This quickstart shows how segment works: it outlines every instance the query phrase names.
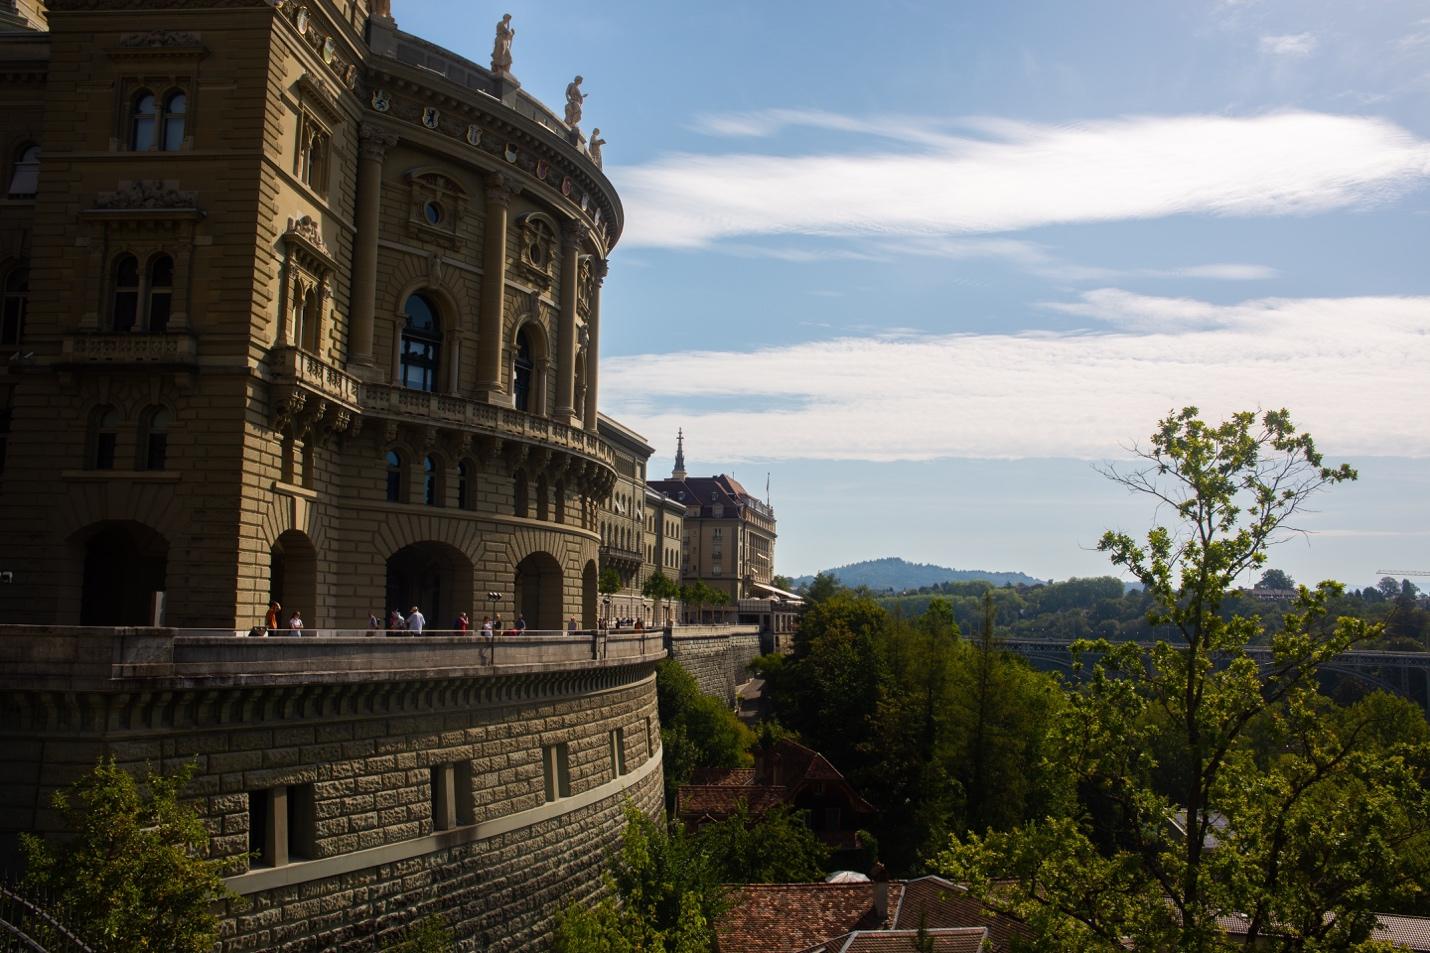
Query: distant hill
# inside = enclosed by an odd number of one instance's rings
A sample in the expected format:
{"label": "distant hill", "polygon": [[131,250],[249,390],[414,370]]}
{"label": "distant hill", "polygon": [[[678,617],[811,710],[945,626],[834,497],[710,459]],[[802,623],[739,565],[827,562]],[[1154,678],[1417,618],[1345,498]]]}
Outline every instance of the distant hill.
{"label": "distant hill", "polygon": [[[880,559],[868,560],[826,570],[834,575],[842,585],[851,587],[866,586],[875,591],[891,590],[900,592],[952,581],[969,581],[984,580],[1000,587],[1006,584],[1019,585],[1038,585],[1044,581],[1019,572],[960,570],[929,564],[912,563],[897,557],[886,557]],[[808,585],[815,577],[808,575],[792,579],[796,587]]]}

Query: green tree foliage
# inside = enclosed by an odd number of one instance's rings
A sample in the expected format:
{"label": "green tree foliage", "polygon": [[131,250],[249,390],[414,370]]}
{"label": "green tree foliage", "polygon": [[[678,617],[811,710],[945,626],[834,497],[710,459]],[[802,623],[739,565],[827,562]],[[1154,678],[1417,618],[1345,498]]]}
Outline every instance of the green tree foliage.
{"label": "green tree foliage", "polygon": [[827,600],[843,588],[834,575],[827,572],[820,572],[804,590],[803,595],[806,601],[811,604],[818,604]]}
{"label": "green tree foliage", "polygon": [[727,593],[713,587],[701,580],[696,580],[680,588],[680,600],[688,606],[694,607],[697,619],[699,618],[700,610],[707,606],[721,606],[729,603],[729,597]]}
{"label": "green tree foliage", "polygon": [[1295,583],[1291,576],[1284,571],[1276,568],[1264,570],[1257,584],[1258,588],[1266,589],[1289,590],[1295,588]]}
{"label": "green tree foliage", "polygon": [[679,786],[688,783],[695,769],[700,767],[731,768],[748,766],[751,762],[748,751],[754,739],[752,733],[718,700],[702,693],[693,676],[677,662],[667,659],[657,664],[657,690],[665,786],[668,799],[672,801]]}
{"label": "green tree foliage", "polygon": [[607,883],[607,896],[596,905],[572,904],[560,916],[553,945],[556,953],[708,953],[714,948],[714,924],[728,904],[715,866],[679,826],[668,831],[629,805],[626,810],[627,825],[620,850],[613,860]]}
{"label": "green tree foliage", "polygon": [[679,585],[661,572],[656,572],[645,581],[642,588],[642,595],[656,602],[665,601],[668,609],[671,601],[680,596],[681,590]]}
{"label": "green tree foliage", "polygon": [[1206,424],[1189,408],[1163,420],[1137,470],[1108,472],[1118,483],[1151,496],[1176,522],[1151,529],[1144,544],[1123,533],[1105,533],[1099,547],[1142,582],[1152,600],[1151,625],[1173,636],[1145,654],[1135,645],[1088,641],[1077,647],[1091,662],[1091,677],[1074,692],[1055,729],[1047,767],[1064,772],[1058,811],[1001,833],[955,839],[938,864],[994,907],[1016,912],[1042,931],[1048,949],[1144,949],[1198,951],[1233,948],[1216,922],[1219,914],[1244,916],[1250,945],[1289,950],[1347,950],[1365,942],[1376,909],[1400,909],[1423,894],[1430,799],[1423,784],[1430,751],[1376,703],[1341,713],[1315,691],[1318,668],[1375,631],[1361,621],[1329,618],[1328,606],[1341,592],[1333,582],[1302,593],[1270,640],[1273,662],[1262,671],[1244,649],[1262,635],[1260,618],[1223,612],[1238,574],[1263,566],[1267,547],[1285,535],[1291,519],[1317,490],[1355,477],[1350,467],[1326,467],[1310,436],[1296,432],[1286,411],[1238,414],[1220,425]]}
{"label": "green tree foliage", "polygon": [[606,595],[610,595],[620,591],[623,586],[623,582],[619,572],[613,567],[607,567],[599,573],[597,587],[599,592]]}
{"label": "green tree foliage", "polygon": [[107,757],[90,773],[51,798],[74,838],[56,845],[31,834],[21,834],[26,865],[23,887],[47,896],[69,912],[70,927],[117,950],[151,950],[178,953],[207,953],[218,941],[218,921],[214,911],[215,902],[232,897],[222,883],[219,862],[204,859],[210,837],[194,809],[178,799],[194,773],[190,764],[169,775],[149,772],[141,783]]}
{"label": "green tree foliage", "polygon": [[708,856],[722,883],[783,883],[819,881],[825,874],[831,850],[810,830],[805,813],[786,806],[777,807],[758,816],[751,815],[742,803],[737,812],[724,820],[702,826],[693,836],[696,848]]}
{"label": "green tree foliage", "polygon": [[[911,620],[892,618],[875,600],[844,589],[807,609],[795,639],[795,655],[784,660],[757,659],[778,718],[829,759],[881,813],[876,831],[885,864],[896,872],[917,872],[930,854],[971,823],[999,825],[1021,820],[1041,798],[1038,766],[1047,723],[1059,697],[1054,683],[990,643],[963,640],[948,600],[934,599],[923,614]],[[979,804],[977,818],[969,815],[969,803]]]}

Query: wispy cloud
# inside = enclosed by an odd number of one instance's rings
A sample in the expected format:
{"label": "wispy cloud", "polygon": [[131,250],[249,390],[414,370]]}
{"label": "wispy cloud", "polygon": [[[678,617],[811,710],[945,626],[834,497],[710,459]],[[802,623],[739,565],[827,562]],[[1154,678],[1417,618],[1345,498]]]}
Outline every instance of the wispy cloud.
{"label": "wispy cloud", "polygon": [[[1172,408],[1194,403],[1212,416],[1247,407],[1288,406],[1331,453],[1430,457],[1430,436],[1412,414],[1386,413],[1386,406],[1417,407],[1430,403],[1430,297],[1375,297],[1328,299],[1257,299],[1226,306],[1193,299],[1150,297],[1108,287],[1048,306],[1095,321],[1095,330],[1066,333],[979,334],[851,337],[750,351],[704,351],[608,358],[602,404],[643,433],[698,430],[704,454],[730,462],[786,458],[887,460],[968,457],[1107,456]],[[732,392],[766,402],[769,410],[736,412],[713,407],[710,401]]]}
{"label": "wispy cloud", "polygon": [[1026,240],[1005,238],[933,238],[911,237],[895,241],[876,242],[872,245],[890,254],[915,255],[955,260],[987,258],[1004,260],[1042,277],[1063,281],[1112,281],[1130,278],[1198,279],[1232,281],[1264,280],[1278,276],[1276,269],[1261,264],[1224,262],[1161,268],[1120,268],[1080,264],[1064,260],[1044,245]]}
{"label": "wispy cloud", "polygon": [[1261,36],[1259,45],[1261,52],[1275,56],[1300,58],[1308,56],[1316,50],[1319,42],[1316,36],[1311,33]]}
{"label": "wispy cloud", "polygon": [[1430,144],[1387,120],[1306,112],[1286,112],[1252,117],[1193,116],[1128,118],[1063,126],[983,119],[977,137],[945,137],[898,152],[782,156],[770,154],[670,155],[643,165],[611,169],[628,210],[624,245],[701,246],[724,237],[780,234],[839,236],[948,235],[1010,231],[1055,223],[1141,219],[1191,213],[1247,216],[1307,213],[1377,202],[1421,183],[1430,171]]}

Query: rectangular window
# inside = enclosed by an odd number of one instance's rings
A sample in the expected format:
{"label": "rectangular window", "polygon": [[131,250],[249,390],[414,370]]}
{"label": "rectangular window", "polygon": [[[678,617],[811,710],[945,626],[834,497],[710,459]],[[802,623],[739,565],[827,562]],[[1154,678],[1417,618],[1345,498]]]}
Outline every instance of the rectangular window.
{"label": "rectangular window", "polygon": [[114,466],[117,434],[110,432],[97,434],[96,442],[95,469],[102,470],[112,470]]}
{"label": "rectangular window", "polygon": [[656,749],[656,740],[654,736],[653,722],[651,716],[646,716],[644,720],[645,722],[645,732],[647,744],[647,757],[653,756]]}
{"label": "rectangular window", "polygon": [[270,838],[271,816],[271,791],[265,790],[248,792],[249,818],[249,849],[251,866],[274,866],[274,856],[273,845]]}
{"label": "rectangular window", "polygon": [[288,860],[309,860],[316,858],[316,821],[314,799],[314,789],[312,784],[287,785],[286,794],[288,848]]}
{"label": "rectangular window", "polygon": [[570,786],[568,748],[566,743],[543,746],[543,773],[545,800],[551,802],[561,798],[570,796]]}
{"label": "rectangular window", "polygon": [[626,773],[624,746],[624,728],[618,728],[609,732],[609,741],[612,778],[618,777]]}
{"label": "rectangular window", "polygon": [[433,765],[429,770],[431,816],[434,831],[448,830],[456,825],[455,811],[454,766],[450,764]]}
{"label": "rectangular window", "polygon": [[248,793],[250,867],[281,867],[293,860],[305,860],[316,858],[316,821],[313,784],[300,784],[253,791]]}
{"label": "rectangular window", "polygon": [[470,761],[463,761],[454,765],[454,776],[456,819],[458,825],[470,825],[476,823],[472,765]]}

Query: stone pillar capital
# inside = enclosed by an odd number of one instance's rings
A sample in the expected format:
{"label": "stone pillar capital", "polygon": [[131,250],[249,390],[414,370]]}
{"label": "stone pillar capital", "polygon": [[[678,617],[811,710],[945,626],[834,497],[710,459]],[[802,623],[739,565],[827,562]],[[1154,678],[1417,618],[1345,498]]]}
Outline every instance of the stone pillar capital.
{"label": "stone pillar capital", "polygon": [[572,220],[565,223],[562,228],[561,237],[561,244],[563,252],[578,252],[585,237],[585,228],[577,221]]}
{"label": "stone pillar capital", "polygon": [[385,155],[386,151],[396,145],[398,139],[396,135],[381,127],[368,123],[362,123],[359,132],[359,146],[361,158],[380,161]]}
{"label": "stone pillar capital", "polygon": [[502,173],[491,173],[485,177],[485,195],[488,205],[499,205],[505,208],[509,206],[511,198],[517,190],[517,186],[511,177]]}

